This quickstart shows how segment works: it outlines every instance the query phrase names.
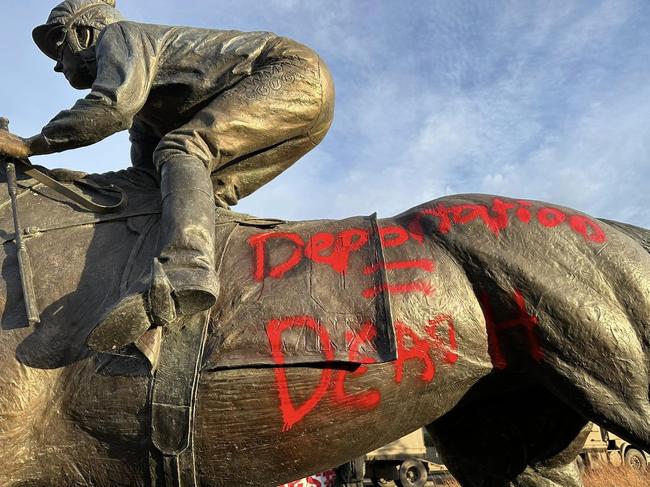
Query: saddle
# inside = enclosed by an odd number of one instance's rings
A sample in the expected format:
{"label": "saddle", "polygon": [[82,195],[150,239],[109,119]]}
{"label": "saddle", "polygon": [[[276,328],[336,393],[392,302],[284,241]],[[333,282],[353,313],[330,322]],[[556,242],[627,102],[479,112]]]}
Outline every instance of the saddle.
{"label": "saddle", "polygon": [[[136,347],[119,351],[119,356],[102,358],[114,373],[120,373],[119,363],[150,362],[151,448],[151,485],[195,485],[192,432],[195,397],[200,371],[256,366],[315,365],[334,362],[356,364],[395,360],[397,352],[388,293],[375,292],[388,286],[381,241],[375,216],[320,222],[288,222],[258,218],[219,209],[216,224],[217,270],[224,288],[213,311],[188,317],[173,326],[151,330]],[[54,366],[72,359],[71,343],[78,347],[105,311],[128,293],[132,284],[146,276],[157,250],[160,198],[155,179],[134,170],[87,176],[85,185],[63,184],[68,190],[85,192],[89,198],[108,198],[96,192],[97,187],[119,188],[128,203],[102,213],[81,208],[64,193],[27,176],[18,181],[17,199],[21,225],[19,232],[37,270],[47,250],[60,247],[66,231],[76,252],[89,258],[73,272],[74,262],[66,263],[59,296],[51,296],[35,283],[35,295],[43,311],[43,330],[54,318],[49,310],[62,301],[88,302],[77,318],[83,324],[81,336],[58,338],[56,346],[33,348],[49,350],[47,357],[25,356],[25,361],[35,366]],[[26,317],[20,298],[7,306],[2,317],[2,327],[22,326]],[[6,243],[16,237],[5,206],[0,232]],[[107,271],[120,276],[96,288],[91,283]],[[108,262],[99,261],[101,252],[111,254]],[[21,280],[14,268],[13,282]],[[33,340],[38,340],[41,334],[36,328]],[[73,297],[85,293],[84,300]],[[94,309],[91,303],[102,303]]]}

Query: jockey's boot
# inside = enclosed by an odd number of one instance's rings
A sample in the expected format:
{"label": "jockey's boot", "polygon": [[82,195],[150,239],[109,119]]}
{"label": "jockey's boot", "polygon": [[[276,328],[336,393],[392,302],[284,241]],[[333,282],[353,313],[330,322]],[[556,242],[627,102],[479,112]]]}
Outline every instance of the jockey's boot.
{"label": "jockey's boot", "polygon": [[162,250],[159,257],[162,268],[173,289],[173,294],[178,310],[181,314],[189,315],[209,309],[215,304],[219,290],[219,284],[215,270],[215,200],[209,171],[199,159],[189,156],[177,156],[164,163],[161,169],[162,214],[161,245]]}
{"label": "jockey's boot", "polygon": [[148,291],[131,293],[108,312],[91,334],[87,343],[92,350],[109,352],[135,342],[151,327],[157,325],[168,325],[176,321],[178,315],[191,315],[211,308],[216,302],[219,290],[219,284],[215,269],[215,206],[211,180],[205,165],[196,158],[186,156],[172,158],[161,167],[161,184],[162,206],[160,245],[162,249],[158,258],[154,259]]}

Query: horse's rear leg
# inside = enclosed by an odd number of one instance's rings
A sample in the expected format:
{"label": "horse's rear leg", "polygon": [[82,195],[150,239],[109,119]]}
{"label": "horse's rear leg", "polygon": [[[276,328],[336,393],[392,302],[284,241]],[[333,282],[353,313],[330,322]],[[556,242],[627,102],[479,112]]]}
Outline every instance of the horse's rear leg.
{"label": "horse's rear leg", "polygon": [[520,385],[513,386],[502,379],[508,376],[497,377],[493,375],[478,384],[466,399],[450,412],[428,426],[446,465],[463,487],[583,487],[582,481],[575,460],[584,443],[587,431],[586,420],[569,408],[540,386]]}
{"label": "horse's rear leg", "polygon": [[[625,439],[646,449],[650,449],[650,405],[649,394],[650,368],[648,360],[648,349],[650,338],[646,323],[650,321],[635,321],[623,316],[620,309],[589,309],[589,313],[601,313],[605,315],[598,321],[590,322],[585,320],[566,325],[563,330],[557,325],[540,324],[545,345],[545,354],[540,365],[530,369],[536,378],[555,394],[586,418]],[[645,304],[637,307],[647,308]]]}
{"label": "horse's rear leg", "polygon": [[553,486],[582,487],[583,485],[580,470],[576,461],[578,455],[584,446],[586,438],[592,428],[592,424],[588,423],[565,449],[556,455],[547,459],[541,460],[530,465],[514,480],[513,485],[517,487],[549,487]]}

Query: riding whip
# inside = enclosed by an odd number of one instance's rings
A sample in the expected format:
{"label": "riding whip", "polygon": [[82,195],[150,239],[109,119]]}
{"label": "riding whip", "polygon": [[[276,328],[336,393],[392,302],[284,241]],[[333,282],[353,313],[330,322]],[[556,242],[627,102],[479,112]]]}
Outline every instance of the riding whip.
{"label": "riding whip", "polygon": [[[30,326],[40,322],[40,315],[39,315],[33,283],[31,267],[31,263],[26,245],[22,237],[22,231],[19,219],[17,203],[17,181],[15,164],[11,159],[7,159],[6,166],[7,187],[11,202],[14,226],[15,236],[14,240],[17,251],[17,256],[20,276],[27,317]],[[0,117],[0,130],[8,130],[8,120]]]}

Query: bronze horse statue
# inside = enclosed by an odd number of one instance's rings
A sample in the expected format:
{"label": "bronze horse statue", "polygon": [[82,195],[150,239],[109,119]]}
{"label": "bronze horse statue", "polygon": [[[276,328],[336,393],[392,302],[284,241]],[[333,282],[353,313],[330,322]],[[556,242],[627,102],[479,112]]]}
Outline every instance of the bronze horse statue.
{"label": "bronze horse statue", "polygon": [[[271,487],[344,462],[426,425],[450,470],[463,486],[582,486],[575,461],[590,420],[650,450],[649,358],[650,334],[650,231],[627,225],[594,219],[573,210],[543,203],[482,195],[461,195],[428,202],[392,218],[365,217],[340,221],[286,222],[258,219],[222,210],[217,219],[222,293],[213,312],[197,395],[193,435],[198,485]],[[116,301],[147,269],[156,249],[158,188],[147,177],[130,170],[90,177],[101,183],[113,182],[127,191],[130,205],[118,215],[100,216],[84,211],[29,178],[22,178],[17,201],[32,262],[41,323],[27,327],[8,199],[1,204],[2,253],[0,363],[0,486],[136,486],[148,484],[150,432],[149,386],[155,354],[145,355],[134,347],[109,354],[93,353],[85,341],[105,308]]]}

